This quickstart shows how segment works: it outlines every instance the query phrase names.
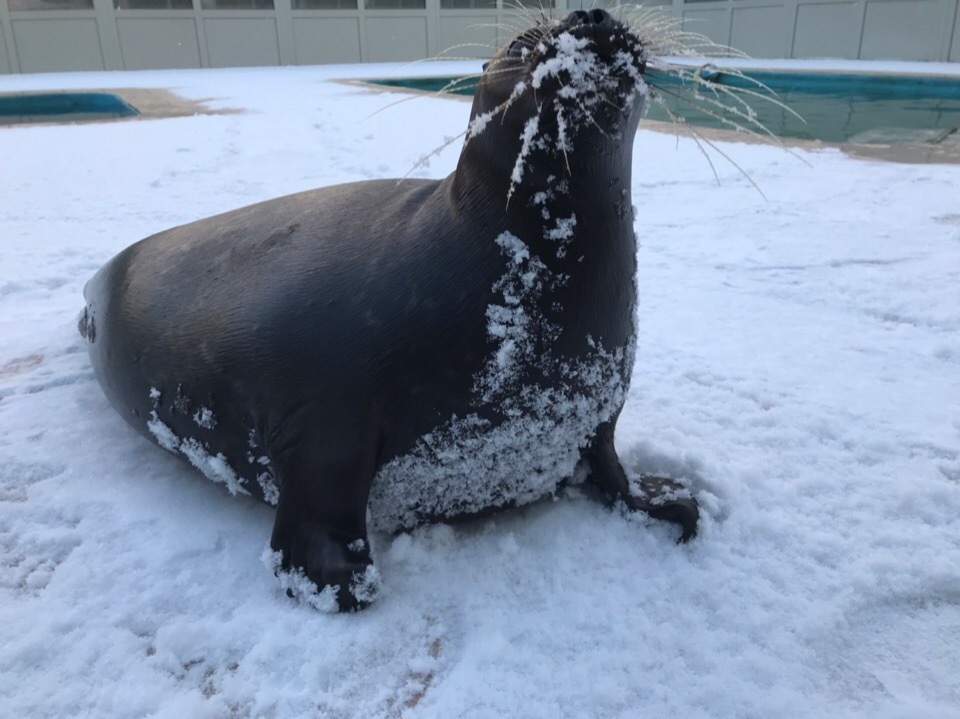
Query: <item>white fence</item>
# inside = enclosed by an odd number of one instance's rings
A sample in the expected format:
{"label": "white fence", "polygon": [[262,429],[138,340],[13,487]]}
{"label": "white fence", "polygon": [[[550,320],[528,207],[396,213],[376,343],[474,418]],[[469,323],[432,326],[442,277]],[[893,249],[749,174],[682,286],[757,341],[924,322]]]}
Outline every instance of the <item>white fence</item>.
{"label": "white fence", "polygon": [[[0,0],[0,73],[91,70],[257,66],[410,60],[434,56],[453,46],[452,56],[486,57],[512,33],[499,25],[511,19],[513,11],[504,9],[502,0]],[[687,28],[760,58],[809,57],[960,61],[960,0],[664,0],[657,4],[683,20]],[[581,7],[581,0],[554,0],[558,15]]]}

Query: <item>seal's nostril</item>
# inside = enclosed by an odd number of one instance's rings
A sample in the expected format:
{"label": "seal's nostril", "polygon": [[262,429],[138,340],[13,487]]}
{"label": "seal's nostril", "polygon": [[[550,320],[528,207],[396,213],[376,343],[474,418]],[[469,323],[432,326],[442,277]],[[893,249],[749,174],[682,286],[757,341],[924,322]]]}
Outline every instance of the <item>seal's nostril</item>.
{"label": "seal's nostril", "polygon": [[600,9],[595,9],[590,11],[578,10],[572,12],[567,16],[566,21],[570,25],[601,25],[612,22],[612,18],[607,11]]}

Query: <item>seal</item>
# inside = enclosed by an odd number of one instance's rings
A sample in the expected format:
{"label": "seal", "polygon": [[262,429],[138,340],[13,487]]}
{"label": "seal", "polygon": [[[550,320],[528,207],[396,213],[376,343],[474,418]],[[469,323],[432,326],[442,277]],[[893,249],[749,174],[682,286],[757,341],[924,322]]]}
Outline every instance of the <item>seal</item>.
{"label": "seal", "polygon": [[109,401],[133,427],[237,494],[249,494],[277,505],[276,520],[265,559],[288,591],[322,608],[346,610],[367,605],[381,584],[372,559],[368,528],[395,532],[426,522],[459,519],[527,503],[551,494],[566,481],[588,479],[626,507],[681,524],[683,541],[695,535],[699,508],[688,492],[669,479],[627,477],[614,446],[614,434],[635,363],[636,247],[630,189],[633,138],[647,97],[645,47],[636,33],[600,9],[538,24],[505,47],[484,67],[456,171],[444,180],[372,181],[328,187],[261,203],[155,234],[123,250],[88,281],[80,324],[96,375]]}

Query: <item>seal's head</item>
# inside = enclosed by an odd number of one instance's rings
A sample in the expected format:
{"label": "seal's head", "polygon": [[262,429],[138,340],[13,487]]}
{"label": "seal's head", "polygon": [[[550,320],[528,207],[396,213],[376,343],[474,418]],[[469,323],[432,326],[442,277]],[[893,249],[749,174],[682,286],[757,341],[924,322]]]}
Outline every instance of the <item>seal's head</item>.
{"label": "seal's head", "polygon": [[[647,92],[644,76],[646,65],[645,48],[638,34],[603,10],[575,11],[562,20],[545,20],[520,34],[488,63],[476,91],[464,152],[471,162],[506,171],[508,198],[522,185],[529,185],[531,166],[555,175],[568,175],[583,162],[596,164],[597,158],[629,158],[633,135],[642,113]],[[564,165],[564,173],[554,172],[550,157]]]}
{"label": "seal's head", "polygon": [[566,122],[607,132],[616,132],[624,116],[637,115],[641,109],[646,87],[643,79],[646,63],[644,48],[639,36],[629,27],[617,21],[606,10],[596,9],[589,11],[577,10],[561,21],[545,21],[522,33],[496,55],[488,66],[478,89],[474,113],[494,102],[535,108],[544,121],[561,114]]}
{"label": "seal's head", "polygon": [[[542,18],[499,51],[485,67],[477,88],[458,173],[479,169],[494,191],[512,198],[523,191],[542,192],[552,178],[580,178],[582,192],[598,164],[604,169],[592,180],[628,173],[634,132],[649,101],[659,102],[677,130],[689,133],[707,156],[705,145],[729,159],[670,106],[700,114],[729,129],[780,144],[759,118],[753,104],[766,101],[802,121],[799,115],[783,103],[761,82],[730,66],[702,65],[705,57],[747,57],[733,48],[713,43],[708,37],[684,30],[683,22],[655,8],[625,5],[618,8],[618,19],[601,9],[575,11],[562,20]],[[675,57],[690,57],[694,62],[670,62]],[[547,172],[539,182],[531,168]],[[556,161],[562,161],[563,173],[555,172]],[[454,184],[458,191],[470,183],[465,181]]]}

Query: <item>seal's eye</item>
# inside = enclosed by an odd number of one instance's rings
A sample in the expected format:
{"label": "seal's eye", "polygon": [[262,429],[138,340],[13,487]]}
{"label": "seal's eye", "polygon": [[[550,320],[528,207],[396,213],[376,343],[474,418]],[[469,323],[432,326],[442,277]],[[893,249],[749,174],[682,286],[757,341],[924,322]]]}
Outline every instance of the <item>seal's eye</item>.
{"label": "seal's eye", "polygon": [[507,57],[518,59],[526,57],[530,50],[530,46],[525,38],[520,37],[514,40],[511,44],[507,52]]}

